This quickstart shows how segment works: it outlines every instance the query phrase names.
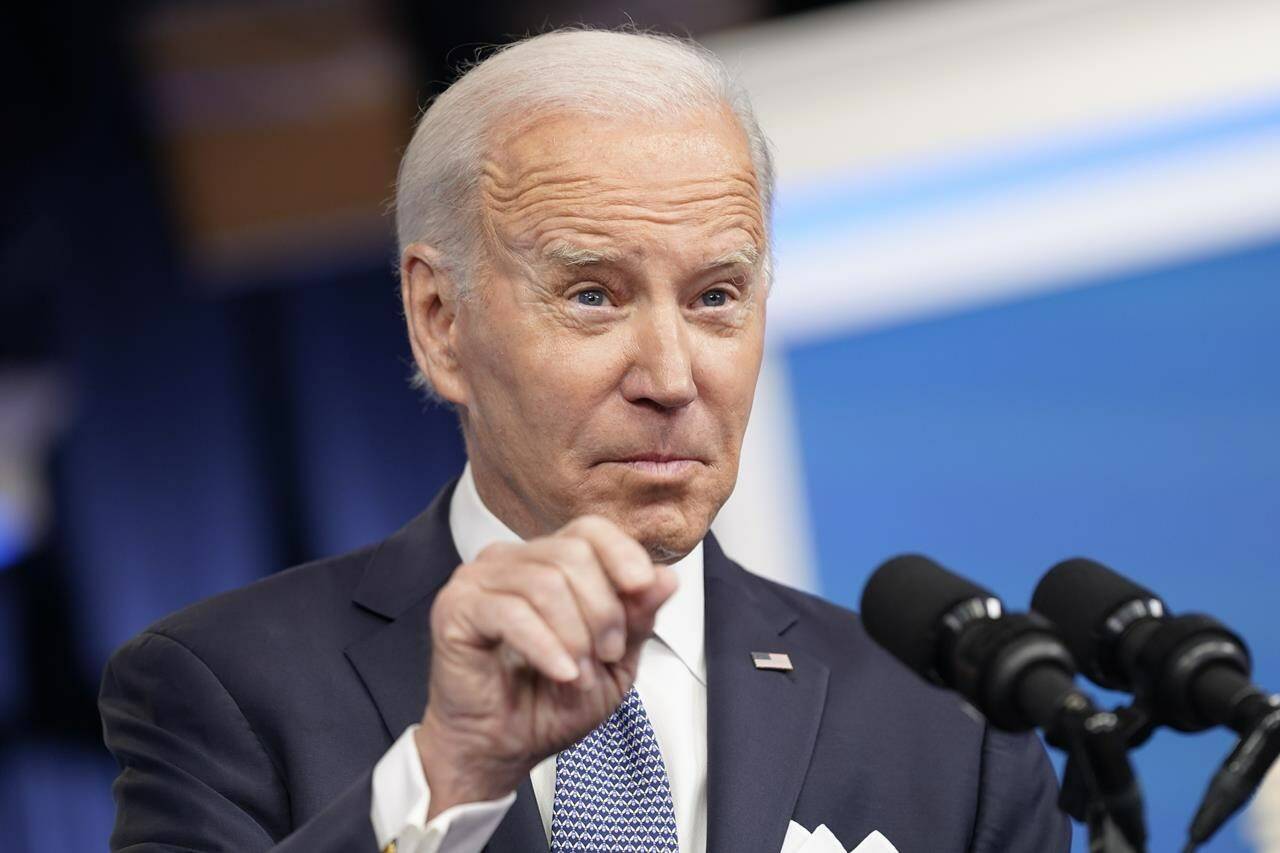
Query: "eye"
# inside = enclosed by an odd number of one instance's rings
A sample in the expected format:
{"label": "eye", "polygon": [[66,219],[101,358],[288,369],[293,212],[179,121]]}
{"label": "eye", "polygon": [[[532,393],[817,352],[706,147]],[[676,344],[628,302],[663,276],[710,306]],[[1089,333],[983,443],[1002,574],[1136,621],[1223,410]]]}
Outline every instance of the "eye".
{"label": "eye", "polygon": [[726,305],[730,297],[728,292],[720,287],[703,292],[698,299],[705,307],[717,308]]}
{"label": "eye", "polygon": [[579,304],[591,307],[603,307],[609,303],[608,297],[604,290],[600,288],[593,288],[581,291],[575,294],[575,299]]}

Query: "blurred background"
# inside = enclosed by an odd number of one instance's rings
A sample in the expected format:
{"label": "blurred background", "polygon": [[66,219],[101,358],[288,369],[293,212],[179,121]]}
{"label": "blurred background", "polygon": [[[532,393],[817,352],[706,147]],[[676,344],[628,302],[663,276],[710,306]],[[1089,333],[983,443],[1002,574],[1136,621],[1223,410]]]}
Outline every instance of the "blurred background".
{"label": "blurred background", "polygon": [[[1103,560],[1163,593],[1172,608],[1217,614],[1251,641],[1259,683],[1280,690],[1280,8],[1273,0],[882,0],[857,3],[751,0],[443,4],[386,0],[207,0],[169,3],[33,4],[0,35],[7,72],[0,259],[0,817],[5,849],[102,849],[111,824],[113,764],[101,745],[94,695],[108,653],[158,617],[290,565],[382,538],[415,514],[464,461],[453,418],[408,390],[409,358],[399,314],[389,202],[396,164],[418,110],[486,46],[561,24],[636,25],[697,37],[720,54],[746,82],[779,159],[778,281],[769,306],[771,346],[748,439],[740,488],[716,524],[729,552],[753,568],[852,606],[868,573],[890,554],[923,550],[1025,608],[1037,577],[1055,561],[1081,553]],[[1210,773],[1232,745],[1228,735],[1159,735],[1138,753],[1155,851],[1176,850]],[[1268,789],[1205,850],[1280,851],[1280,776]]]}

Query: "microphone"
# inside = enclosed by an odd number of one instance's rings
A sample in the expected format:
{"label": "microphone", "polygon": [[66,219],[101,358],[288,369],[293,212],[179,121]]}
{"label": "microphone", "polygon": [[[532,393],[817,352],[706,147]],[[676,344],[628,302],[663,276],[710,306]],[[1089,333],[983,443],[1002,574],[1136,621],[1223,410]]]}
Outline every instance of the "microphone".
{"label": "microphone", "polygon": [[883,563],[864,586],[860,613],[868,634],[896,658],[926,679],[960,693],[998,729],[1021,732],[1037,726],[1052,726],[1067,702],[1092,704],[1075,685],[1075,663],[1050,622],[1032,613],[1006,613],[997,596],[920,555],[903,555]]}
{"label": "microphone", "polygon": [[1000,600],[989,591],[949,571],[922,555],[904,555],[888,560],[874,572],[864,587],[860,608],[865,629],[875,641],[926,680],[958,691],[997,728],[1015,732],[1037,727],[1052,727],[1066,704],[1092,708],[1092,703],[1073,683],[1076,667],[1068,650],[1049,621],[1034,614],[1005,614]]}
{"label": "microphone", "polygon": [[1040,726],[1051,744],[1070,750],[1069,777],[1073,761],[1087,770],[1073,773],[1076,785],[1064,785],[1064,796],[1073,786],[1087,791],[1088,804],[1076,796],[1074,806],[1062,805],[1079,820],[1090,819],[1091,835],[1100,816],[1108,816],[1132,849],[1145,850],[1146,829],[1141,793],[1125,753],[1126,747],[1117,716],[1097,710],[1090,698],[1074,685],[1075,662],[1054,626],[1038,614],[1009,614],[992,592],[952,573],[922,555],[900,555],[880,565],[865,584],[860,605],[862,621],[870,637],[927,681],[958,691],[998,729],[1017,732]]}
{"label": "microphone", "polygon": [[1155,721],[1185,732],[1196,732],[1215,726],[1225,726],[1245,735],[1274,709],[1268,697],[1250,682],[1251,660],[1243,640],[1212,617],[1194,614],[1173,617],[1156,594],[1095,561],[1079,558],[1059,562],[1042,578],[1033,595],[1032,609],[1055,623],[1085,675],[1102,687],[1130,692],[1149,705]]}
{"label": "microphone", "polygon": [[1056,564],[1041,580],[1033,595],[1032,608],[1056,624],[1086,675],[1101,686],[1133,693],[1137,704],[1152,714],[1152,720],[1185,732],[1195,732],[1219,725],[1240,733],[1242,739],[1213,778],[1191,825],[1189,850],[1208,839],[1251,797],[1280,751],[1280,697],[1267,695],[1252,683],[1250,655],[1242,639],[1213,618],[1192,613],[1174,617],[1156,594],[1095,561],[1078,558]]}

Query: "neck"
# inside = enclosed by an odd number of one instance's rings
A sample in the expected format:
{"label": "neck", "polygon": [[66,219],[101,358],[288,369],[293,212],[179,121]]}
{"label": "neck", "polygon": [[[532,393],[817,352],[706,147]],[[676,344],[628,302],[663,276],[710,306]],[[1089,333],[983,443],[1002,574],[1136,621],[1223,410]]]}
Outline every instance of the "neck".
{"label": "neck", "polygon": [[471,456],[469,460],[476,490],[484,506],[505,525],[525,541],[549,534],[560,526],[543,517],[518,496],[517,486],[496,467],[486,463],[483,459]]}

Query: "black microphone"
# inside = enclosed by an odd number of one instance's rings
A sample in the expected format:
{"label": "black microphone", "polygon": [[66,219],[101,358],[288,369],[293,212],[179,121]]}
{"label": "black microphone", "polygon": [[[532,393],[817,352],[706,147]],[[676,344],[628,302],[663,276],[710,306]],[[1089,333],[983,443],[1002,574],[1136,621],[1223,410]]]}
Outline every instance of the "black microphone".
{"label": "black microphone", "polygon": [[861,600],[861,617],[868,633],[879,644],[926,680],[958,691],[996,727],[1010,732],[1052,726],[1064,705],[1070,701],[1091,706],[1089,699],[1074,685],[1075,663],[1050,622],[1034,614],[1006,614],[995,594],[943,568],[928,557],[904,554],[881,564],[865,585]]}
{"label": "black microphone", "polygon": [[1212,836],[1230,816],[1247,802],[1280,752],[1280,697],[1268,696],[1251,682],[1251,657],[1242,639],[1213,618],[1199,614],[1171,615],[1162,600],[1152,592],[1093,560],[1078,558],[1058,563],[1042,578],[1033,595],[1032,608],[1057,625],[1084,673],[1101,686],[1134,693],[1136,703],[1149,713],[1153,721],[1188,733],[1224,725],[1243,737],[1213,779],[1190,828],[1191,848]]}
{"label": "black microphone", "polygon": [[1242,639],[1213,618],[1195,613],[1174,617],[1156,594],[1095,561],[1079,558],[1058,563],[1042,578],[1033,595],[1032,609],[1055,623],[1085,675],[1103,687],[1134,693],[1149,709],[1157,722],[1185,732],[1197,732],[1220,724],[1245,735],[1274,709],[1268,696],[1250,682],[1251,658]]}
{"label": "black microphone", "polygon": [[[1050,744],[1071,750],[1072,757],[1086,767],[1092,798],[1134,849],[1144,850],[1146,833],[1141,793],[1125,753],[1126,747],[1115,714],[1099,712],[1089,697],[1074,685],[1075,663],[1054,626],[1038,614],[1008,614],[992,592],[952,573],[925,556],[903,555],[884,562],[872,575],[863,589],[860,608],[863,625],[874,640],[924,679],[959,692],[997,728],[1016,732],[1038,727],[1045,729]],[[1086,804],[1077,801],[1077,807],[1067,807],[1077,819],[1086,819]]]}

